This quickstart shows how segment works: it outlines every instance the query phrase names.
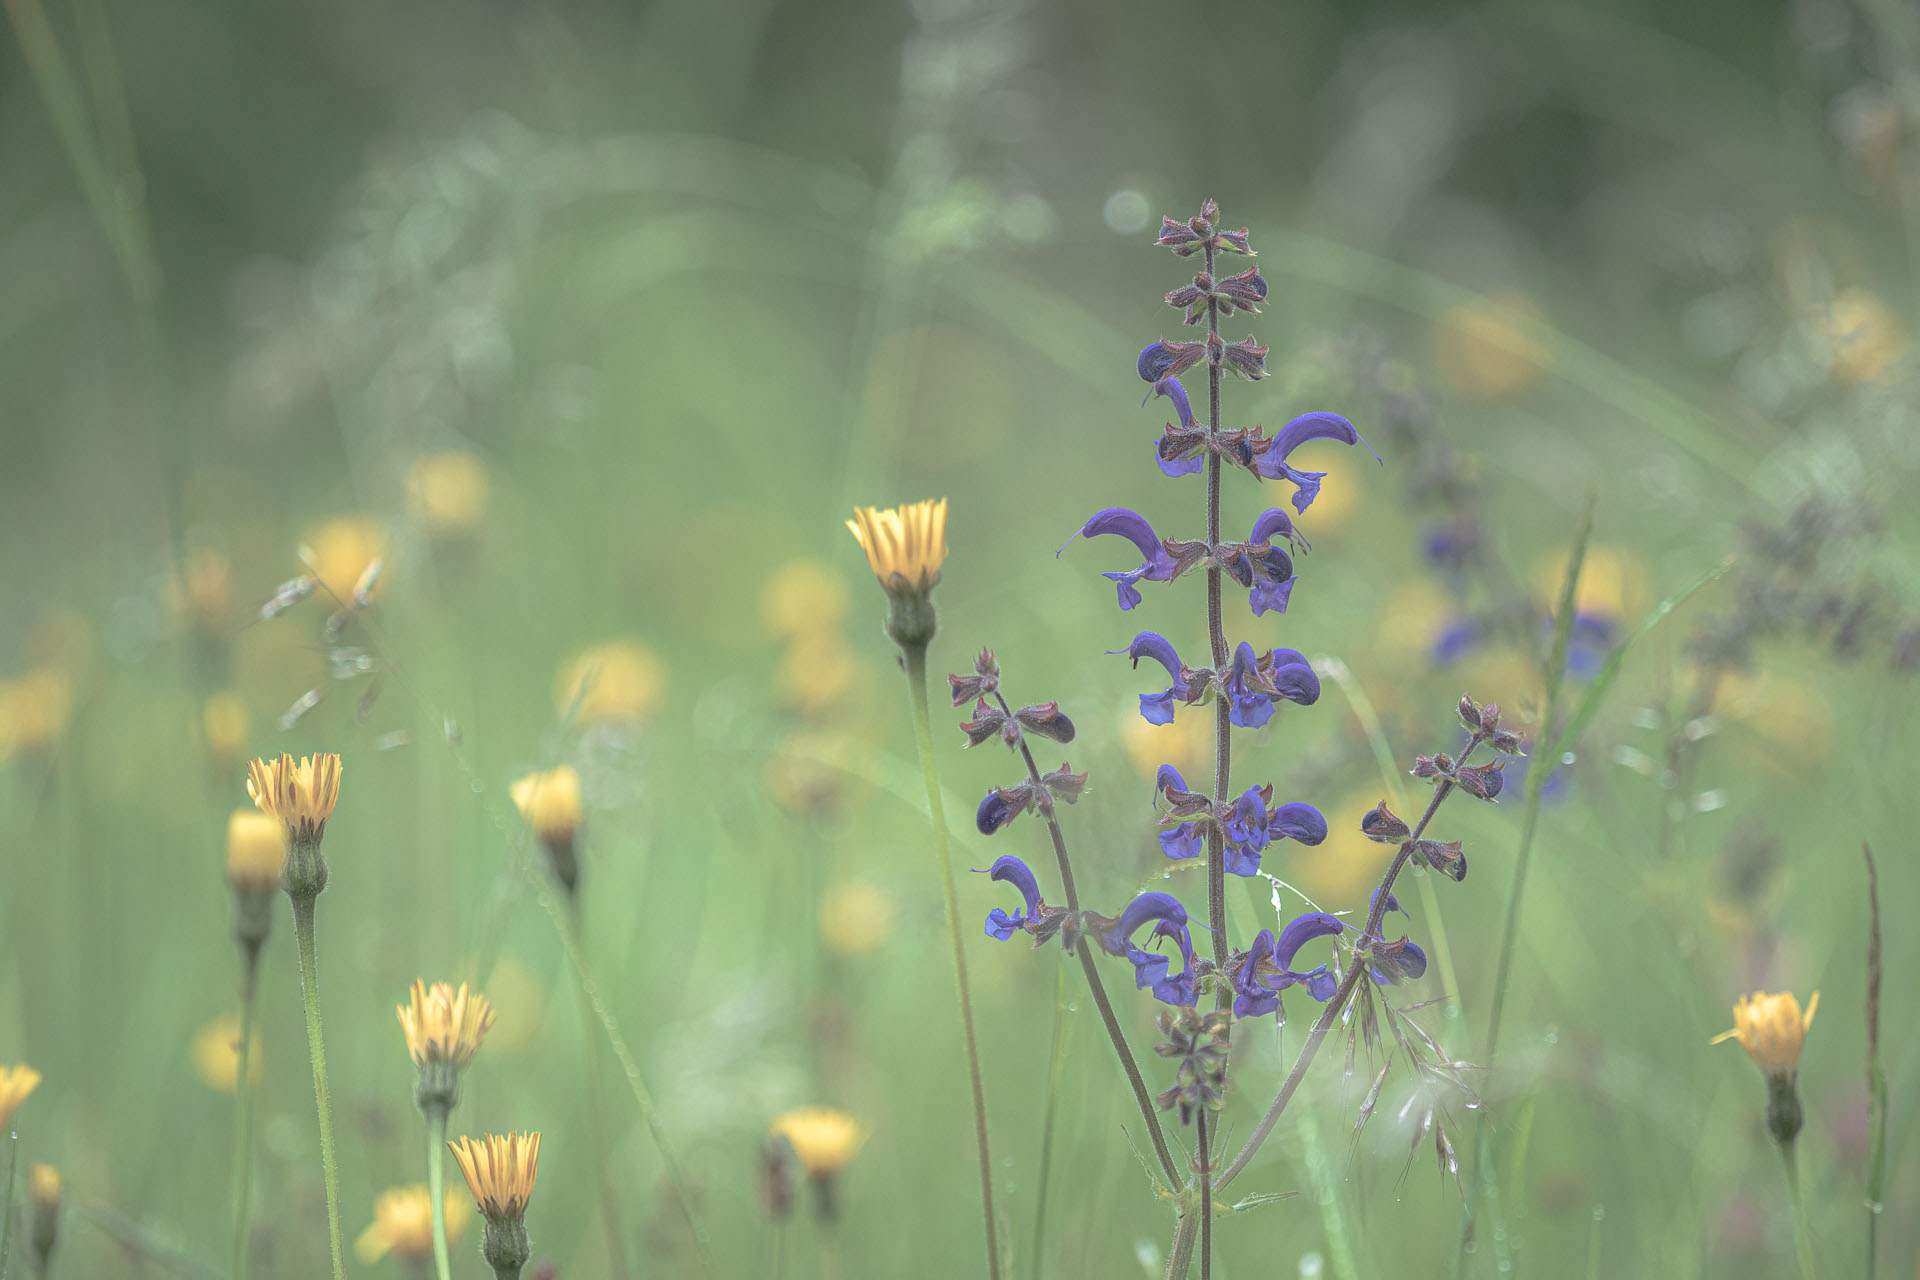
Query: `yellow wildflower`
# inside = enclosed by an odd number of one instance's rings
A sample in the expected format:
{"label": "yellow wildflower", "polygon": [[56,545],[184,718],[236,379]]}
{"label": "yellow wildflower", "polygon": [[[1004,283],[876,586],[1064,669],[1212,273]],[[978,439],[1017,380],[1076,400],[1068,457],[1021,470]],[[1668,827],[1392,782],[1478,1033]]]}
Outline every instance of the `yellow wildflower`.
{"label": "yellow wildflower", "polygon": [[775,1119],[770,1132],[787,1140],[803,1168],[815,1179],[829,1178],[845,1167],[870,1135],[852,1116],[832,1108],[815,1106],[790,1111]]}
{"label": "yellow wildflower", "polygon": [[[196,1072],[207,1086],[221,1092],[233,1093],[238,1072],[240,1021],[238,1015],[223,1015],[204,1025],[192,1040],[191,1055]],[[248,1081],[250,1085],[259,1083],[262,1068],[260,1045],[256,1026],[249,1049]]]}
{"label": "yellow wildflower", "polygon": [[45,1163],[35,1162],[29,1168],[29,1196],[38,1211],[44,1206],[57,1208],[63,1196],[63,1179],[58,1169]]}
{"label": "yellow wildflower", "polygon": [[269,892],[278,888],[286,859],[286,832],[283,824],[275,817],[257,810],[239,809],[230,813],[227,841],[226,873],[230,887],[236,892]]}
{"label": "yellow wildflower", "polygon": [[51,665],[43,665],[30,670],[17,681],[0,681],[0,760],[15,755],[47,756],[52,754],[64,737],[70,720],[73,700],[72,680],[65,671]]}
{"label": "yellow wildflower", "polygon": [[411,464],[405,477],[408,511],[430,537],[451,540],[476,533],[487,513],[491,496],[490,480],[484,464],[473,454],[463,450],[448,450],[420,456]]}
{"label": "yellow wildflower", "polygon": [[913,591],[924,593],[939,582],[939,572],[948,552],[946,538],[947,498],[912,503],[889,509],[858,507],[846,525],[866,554],[870,568],[881,585],[890,592]]}
{"label": "yellow wildflower", "polygon": [[1436,337],[1437,358],[1443,372],[1460,391],[1477,398],[1492,399],[1516,394],[1538,383],[1550,362],[1543,312],[1527,298],[1510,292],[1497,292],[1454,306],[1441,316]]}
{"label": "yellow wildflower", "polygon": [[777,638],[789,640],[811,633],[836,629],[846,620],[850,595],[845,580],[829,566],[815,559],[798,558],[781,565],[768,580],[761,593],[762,616],[767,629]]}
{"label": "yellow wildflower", "polygon": [[369,516],[340,517],[310,532],[301,549],[301,558],[319,584],[319,596],[332,608],[355,604],[362,595],[370,603],[379,593],[389,541],[385,526]]}
{"label": "yellow wildflower", "polygon": [[234,690],[222,690],[209,695],[203,704],[201,718],[202,737],[210,761],[216,772],[223,772],[234,767],[240,759],[250,733],[250,716],[244,699]]}
{"label": "yellow wildflower", "polygon": [[891,895],[872,885],[857,881],[837,885],[828,892],[820,906],[820,926],[822,941],[830,952],[843,957],[849,957],[873,950],[887,939],[894,925],[895,905]]}
{"label": "yellow wildflower", "polygon": [[556,711],[585,726],[611,721],[636,721],[645,719],[658,704],[666,682],[666,664],[653,650],[632,641],[623,641],[596,646],[583,651],[563,665],[556,681],[554,695]]}
{"label": "yellow wildflower", "polygon": [[534,829],[548,855],[550,865],[556,877],[570,893],[579,878],[575,842],[583,810],[581,784],[577,770],[572,765],[561,765],[554,769],[525,776],[511,784],[510,796],[522,815]]}
{"label": "yellow wildflower", "polygon": [[1736,1038],[1762,1072],[1770,1078],[1791,1078],[1797,1071],[1806,1035],[1818,1006],[1820,994],[1815,991],[1804,1012],[1792,992],[1775,993],[1757,992],[1740,997],[1734,1007],[1734,1027],[1713,1038],[1712,1045]]}
{"label": "yellow wildflower", "polygon": [[6,1131],[17,1108],[37,1087],[42,1078],[39,1072],[23,1063],[11,1066],[0,1067],[0,1134]]}
{"label": "yellow wildflower", "polygon": [[471,1062],[493,1022],[493,1013],[486,998],[462,983],[457,990],[449,983],[437,982],[428,987],[417,977],[411,989],[410,1004],[395,1007],[410,1055],[417,1067],[425,1068],[437,1064],[447,1063],[456,1071],[462,1070]]}
{"label": "yellow wildflower", "polygon": [[[430,1190],[424,1183],[387,1189],[376,1198],[373,1221],[357,1239],[354,1252],[361,1263],[370,1266],[389,1254],[409,1263],[423,1264],[434,1255]],[[447,1198],[443,1208],[447,1236],[450,1243],[465,1229],[473,1213],[463,1200]]]}
{"label": "yellow wildflower", "polygon": [[1849,385],[1883,381],[1907,353],[1908,341],[1899,318],[1879,296],[1861,287],[1848,287],[1837,294],[1817,318],[1816,327],[1829,345],[1830,371],[1836,381]]}
{"label": "yellow wildflower", "polygon": [[314,845],[323,838],[325,825],[337,805],[342,769],[338,754],[324,753],[303,757],[296,763],[291,755],[283,752],[274,762],[258,758],[248,764],[247,792],[260,810],[284,823],[290,843]]}
{"label": "yellow wildflower", "polygon": [[509,1220],[522,1218],[535,1186],[541,1134],[535,1131],[521,1134],[489,1134],[478,1142],[464,1136],[448,1144],[481,1212],[492,1220]]}

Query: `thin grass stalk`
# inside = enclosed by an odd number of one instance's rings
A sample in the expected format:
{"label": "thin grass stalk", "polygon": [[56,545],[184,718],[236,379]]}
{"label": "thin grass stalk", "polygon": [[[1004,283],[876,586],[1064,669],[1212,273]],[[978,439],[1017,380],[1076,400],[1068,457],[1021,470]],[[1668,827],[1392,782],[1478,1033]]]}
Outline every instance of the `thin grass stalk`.
{"label": "thin grass stalk", "polygon": [[89,1223],[131,1255],[140,1259],[141,1265],[197,1280],[226,1280],[224,1273],[186,1253],[153,1229],[108,1205],[76,1196],[69,1199],[67,1213]]}
{"label": "thin grass stalk", "polygon": [[1867,960],[1867,990],[1865,1014],[1867,1046],[1866,1062],[1868,1086],[1869,1148],[1866,1182],[1867,1234],[1866,1280],[1873,1280],[1877,1261],[1878,1226],[1883,1210],[1887,1136],[1887,1080],[1879,1055],[1880,996],[1882,976],[1882,940],[1877,885],[1877,868],[1870,847],[1863,843],[1862,850],[1868,873],[1869,922]]}
{"label": "thin grass stalk", "polygon": [[[1338,988],[1315,1023],[1282,1087],[1240,1151],[1215,1179],[1214,1190],[1223,1189],[1246,1167],[1272,1130],[1297,1089],[1320,1046],[1350,998],[1367,965],[1357,959],[1349,967]],[[1454,785],[1450,780],[1437,784],[1432,799],[1407,840],[1402,843],[1374,895],[1364,937],[1377,938],[1394,883],[1409,859],[1411,846],[1421,837]],[[1471,746],[1459,759],[1463,766],[1471,754]]]}
{"label": "thin grass stalk", "polygon": [[956,989],[971,1086],[989,1276],[995,1280],[1001,1275],[992,1187],[992,1173],[983,1083],[980,1068],[949,842],[934,751],[927,680],[926,643],[901,645],[909,688],[910,701],[936,853],[939,862]]}
{"label": "thin grass stalk", "polygon": [[438,1280],[452,1280],[444,1206],[444,1161],[447,1145],[448,1111],[444,1106],[432,1106],[426,1113],[427,1153],[427,1173],[431,1215],[434,1261]]}
{"label": "thin grass stalk", "polygon": [[[590,1008],[583,1004],[581,1018],[584,1081],[593,1137],[597,1184],[607,1240],[609,1274],[619,1280],[625,1280],[630,1275],[624,1235],[621,1229],[620,1202],[614,1181],[610,1122],[603,1068],[599,1055],[599,1042],[594,1033]],[[584,962],[587,950],[583,926],[583,908],[577,896],[571,899],[571,923],[574,945]]]}
{"label": "thin grass stalk", "polygon": [[320,1147],[327,1208],[330,1253],[334,1280],[345,1280],[340,1222],[337,1163],[324,1046],[324,1035],[319,1005],[315,916],[316,893],[291,896],[299,966],[320,1135]]}
{"label": "thin grass stalk", "polygon": [[1788,1188],[1797,1263],[1801,1280],[1816,1280],[1817,1275],[1812,1252],[1809,1225],[1807,1219],[1797,1157],[1797,1142],[1791,1141],[1776,1143],[1782,1156]]}
{"label": "thin grass stalk", "polygon": [[14,1194],[17,1170],[19,1141],[18,1136],[9,1125],[4,1137],[8,1152],[4,1195],[0,1197],[0,1280],[5,1280],[9,1262],[12,1232]]}
{"label": "thin grass stalk", "polygon": [[1065,965],[1056,966],[1056,989],[1047,1081],[1044,1095],[1032,1244],[1028,1274],[1030,1280],[1041,1280],[1043,1272],[1043,1252],[1051,1163],[1066,1042],[1067,982]]}
{"label": "thin grass stalk", "polygon": [[230,1274],[233,1280],[247,1280],[250,1264],[250,1210],[253,1104],[250,1074],[251,1042],[254,1030],[259,960],[259,948],[247,947],[244,956],[235,1083],[235,1129],[231,1187],[232,1227]]}
{"label": "thin grass stalk", "polygon": [[[1083,936],[1076,938],[1074,947],[1114,1049],[1127,1076],[1157,1156],[1172,1188],[1183,1182],[1165,1139],[1164,1131],[1136,1059],[1114,1013],[1089,945]],[[1028,743],[1023,735],[1017,742],[1030,781],[1040,799],[1039,809],[1051,838],[1070,911],[1077,914],[1080,908],[1070,858],[1051,795],[1046,789]],[[1011,718],[1014,712],[1003,694],[996,690],[994,695],[1002,711]]]}

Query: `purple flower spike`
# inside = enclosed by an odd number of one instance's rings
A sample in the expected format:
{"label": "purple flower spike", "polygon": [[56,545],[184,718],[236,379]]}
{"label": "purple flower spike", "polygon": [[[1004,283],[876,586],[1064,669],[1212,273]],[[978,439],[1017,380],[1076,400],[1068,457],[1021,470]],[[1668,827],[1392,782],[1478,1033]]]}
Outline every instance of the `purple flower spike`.
{"label": "purple flower spike", "polygon": [[1276,649],[1271,651],[1272,671],[1269,678],[1279,697],[1303,706],[1313,705],[1320,695],[1321,687],[1319,679],[1308,660],[1295,649]]}
{"label": "purple flower spike", "polygon": [[1255,458],[1254,471],[1267,479],[1288,479],[1297,486],[1293,501],[1296,511],[1304,513],[1318,493],[1325,473],[1299,471],[1287,465],[1286,459],[1294,449],[1311,440],[1332,439],[1350,445],[1357,443],[1373,452],[1348,420],[1331,412],[1320,411],[1300,415],[1289,422]]}
{"label": "purple flower spike", "polygon": [[[1173,896],[1159,891],[1139,895],[1129,904],[1115,924],[1099,936],[1100,945],[1111,954],[1126,956],[1135,966],[1137,988],[1151,988],[1156,999],[1172,1005],[1191,1005],[1197,997],[1197,976],[1193,971],[1193,953],[1185,909]],[[1154,921],[1153,938],[1169,938],[1176,943],[1184,963],[1181,973],[1169,974],[1170,957],[1133,946],[1130,937],[1149,921]]]}
{"label": "purple flower spike", "polygon": [[1318,845],[1326,839],[1329,829],[1325,817],[1312,805],[1300,802],[1293,802],[1279,806],[1269,815],[1269,832],[1272,839],[1289,838],[1308,846]]}
{"label": "purple flower spike", "polygon": [[1135,570],[1109,572],[1102,574],[1117,584],[1120,607],[1128,611],[1142,601],[1134,584],[1143,578],[1150,581],[1169,581],[1173,575],[1174,564],[1145,518],[1126,508],[1108,508],[1096,513],[1055,554],[1061,555],[1075,538],[1113,534],[1124,537],[1141,552],[1144,562]]}
{"label": "purple flower spike", "polygon": [[1243,640],[1237,648],[1231,672],[1227,682],[1227,691],[1230,702],[1229,720],[1234,725],[1244,728],[1257,728],[1263,726],[1271,716],[1273,707],[1272,697],[1262,688],[1252,646]]}
{"label": "purple flower spike", "polygon": [[1236,995],[1235,1016],[1256,1017],[1279,1009],[1279,993],[1292,985],[1304,985],[1311,996],[1324,1003],[1337,990],[1337,983],[1326,965],[1301,973],[1291,967],[1300,947],[1319,938],[1339,934],[1346,927],[1336,918],[1323,912],[1306,913],[1287,923],[1277,939],[1270,930],[1262,930],[1245,956],[1234,966],[1231,978]]}
{"label": "purple flower spike", "polygon": [[1028,866],[1019,858],[1009,855],[997,859],[988,872],[990,879],[1011,884],[1021,893],[1025,901],[1025,911],[1016,910],[1010,917],[1002,908],[995,908],[987,915],[985,932],[998,940],[1006,941],[1040,910],[1041,901],[1036,879]]}
{"label": "purple flower spike", "polygon": [[1183,931],[1188,919],[1184,906],[1175,898],[1166,892],[1153,891],[1138,895],[1128,905],[1113,925],[1098,935],[1098,942],[1109,955],[1127,955],[1133,934],[1149,921],[1161,922]]}

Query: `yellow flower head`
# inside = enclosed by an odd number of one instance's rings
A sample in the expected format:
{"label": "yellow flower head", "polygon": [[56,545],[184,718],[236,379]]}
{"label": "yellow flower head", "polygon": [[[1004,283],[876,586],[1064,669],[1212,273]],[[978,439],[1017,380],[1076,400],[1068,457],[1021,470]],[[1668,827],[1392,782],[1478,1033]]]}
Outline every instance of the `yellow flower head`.
{"label": "yellow flower head", "polygon": [[219,550],[202,546],[190,551],[173,585],[174,606],[207,633],[218,634],[230,625],[231,599],[231,584],[228,560]]}
{"label": "yellow flower head", "polygon": [[29,1196],[37,1212],[46,1213],[57,1210],[62,1199],[64,1186],[62,1176],[57,1168],[44,1163],[36,1162],[29,1167]]}
{"label": "yellow flower head", "polygon": [[511,784],[510,796],[519,811],[543,842],[550,843],[572,841],[582,818],[583,806],[580,776],[574,766],[563,764],[553,769],[528,775]]}
{"label": "yellow flower head", "polygon": [[473,1059],[495,1017],[486,998],[462,983],[457,990],[450,984],[440,981],[427,988],[417,977],[411,989],[410,1004],[395,1007],[412,1060],[419,1068],[446,1062],[456,1071],[464,1069]]}
{"label": "yellow flower head", "polygon": [[893,929],[896,909],[891,895],[872,885],[856,881],[842,884],[830,889],[820,906],[820,929],[822,941],[830,951],[839,956],[849,957],[873,950],[885,941]]}
{"label": "yellow flower head", "polygon": [[474,534],[486,516],[491,496],[490,481],[485,466],[476,456],[463,450],[450,450],[421,456],[412,463],[406,475],[406,497],[409,512],[431,538],[452,539]]}
{"label": "yellow flower head", "polygon": [[568,661],[559,671],[554,693],[556,711],[583,725],[645,719],[658,704],[666,682],[666,663],[650,649],[635,642],[615,642],[589,648]]}
{"label": "yellow flower head", "polygon": [[1523,296],[1503,291],[1454,306],[1440,317],[1436,339],[1436,357],[1449,381],[1468,396],[1492,400],[1524,391],[1539,381],[1552,359],[1544,333],[1545,318],[1538,306]]}
{"label": "yellow flower head", "polygon": [[[195,1034],[191,1047],[192,1060],[196,1072],[207,1086],[220,1092],[233,1093],[238,1072],[240,1021],[236,1015],[224,1015],[206,1024]],[[262,1075],[262,1061],[258,1031],[256,1026],[249,1049],[248,1081],[256,1085]]]}
{"label": "yellow flower head", "polygon": [[492,1220],[516,1220],[523,1217],[535,1185],[541,1134],[535,1131],[521,1134],[488,1134],[479,1143],[465,1136],[448,1144],[481,1212]]}
{"label": "yellow flower head", "polygon": [[297,764],[292,756],[284,752],[275,760],[256,759],[248,764],[247,790],[259,810],[283,822],[290,842],[302,844],[318,844],[337,802],[342,770],[339,755],[329,752],[301,758]]}
{"label": "yellow flower head", "polygon": [[0,1067],[0,1135],[6,1131],[17,1108],[37,1087],[42,1078],[39,1072],[24,1064]]}
{"label": "yellow flower head", "polygon": [[1830,347],[1831,373],[1835,380],[1848,385],[1877,382],[1887,378],[1905,355],[1909,343],[1897,314],[1877,295],[1863,288],[1850,287],[1837,294],[1824,312],[1817,317],[1817,327]]}
{"label": "yellow flower head", "polygon": [[16,681],[0,681],[0,760],[15,755],[46,757],[52,755],[64,737],[71,717],[73,698],[73,681],[66,671],[50,665],[43,665],[28,672]]}
{"label": "yellow flower head", "polygon": [[1717,1044],[1735,1037],[1766,1076],[1791,1078],[1797,1071],[1806,1033],[1817,1010],[1820,994],[1816,990],[1803,1013],[1797,999],[1791,992],[1776,993],[1757,992],[1741,997],[1734,1006],[1735,1027],[1715,1037],[1711,1043]]}
{"label": "yellow flower head", "polygon": [[948,553],[946,540],[947,498],[916,502],[887,510],[859,506],[846,525],[865,553],[871,570],[882,586],[891,592],[910,590],[924,592],[939,582],[939,571]]}
{"label": "yellow flower head", "polygon": [[[421,1183],[384,1190],[376,1200],[373,1221],[357,1239],[354,1252],[362,1264],[371,1266],[388,1254],[410,1263],[423,1263],[433,1255],[432,1213],[429,1188]],[[449,1197],[444,1204],[446,1233],[450,1243],[465,1229],[473,1212],[463,1201]]]}
{"label": "yellow flower head", "polygon": [[245,700],[237,693],[227,689],[209,695],[202,707],[201,724],[203,740],[211,763],[216,770],[222,772],[238,764],[250,730],[250,718]]}
{"label": "yellow flower head", "polygon": [[237,809],[230,815],[227,839],[226,873],[229,885],[237,892],[271,892],[279,887],[286,859],[287,834],[284,825],[274,817],[255,809]]}
{"label": "yellow flower head", "polygon": [[868,1133],[853,1117],[832,1108],[815,1106],[790,1111],[775,1119],[770,1132],[787,1139],[800,1163],[810,1176],[819,1179],[829,1178],[845,1167],[867,1139]]}
{"label": "yellow flower head", "polygon": [[389,535],[381,523],[369,517],[344,517],[312,530],[301,549],[301,558],[319,584],[319,596],[329,607],[336,608],[362,601],[370,602],[377,596],[384,573]]}
{"label": "yellow flower head", "polygon": [[815,559],[799,558],[787,562],[778,568],[763,587],[761,598],[762,616],[768,631],[778,639],[791,640],[811,633],[834,630],[845,621],[848,610],[848,590],[845,580],[830,567]]}

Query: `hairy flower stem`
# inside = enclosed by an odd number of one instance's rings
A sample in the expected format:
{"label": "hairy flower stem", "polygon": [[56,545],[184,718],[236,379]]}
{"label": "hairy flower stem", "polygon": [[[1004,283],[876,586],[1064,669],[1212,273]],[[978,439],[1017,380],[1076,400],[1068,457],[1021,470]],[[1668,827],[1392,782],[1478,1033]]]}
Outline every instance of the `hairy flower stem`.
{"label": "hairy flower stem", "polygon": [[325,1062],[324,1037],[319,1005],[315,916],[317,892],[290,895],[316,1100],[332,1266],[333,1280],[345,1280],[340,1225],[338,1177],[329,1088]]}
{"label": "hairy flower stem", "polygon": [[1000,1273],[984,1090],[979,1062],[948,834],[934,754],[926,669],[927,645],[923,643],[900,645],[909,685],[911,706],[936,852],[939,860],[956,987],[972,1093],[989,1277],[998,1280]]}
{"label": "hairy flower stem", "polygon": [[[1226,923],[1224,835],[1217,823],[1208,825],[1208,918],[1217,973],[1227,973],[1230,959]],[[1221,571],[1217,564],[1209,564],[1206,575],[1209,638],[1214,668],[1224,671],[1230,658],[1223,622]],[[1216,702],[1216,735],[1214,797],[1218,802],[1228,794],[1231,776],[1230,702],[1223,697]],[[1206,538],[1209,549],[1218,549],[1220,537],[1221,454],[1209,449],[1206,494]],[[1220,392],[1221,365],[1208,358],[1209,433],[1216,436],[1221,428]],[[1218,302],[1208,300],[1208,349],[1211,354],[1219,329]],[[1231,985],[1222,981],[1215,988],[1216,1009],[1228,1009],[1232,999]],[[1209,245],[1205,252],[1205,270],[1211,279],[1215,270],[1215,249]]]}
{"label": "hairy flower stem", "polygon": [[1789,1192],[1796,1254],[1801,1280],[1816,1280],[1816,1271],[1812,1254],[1810,1234],[1798,1168],[1796,1143],[1791,1140],[1777,1144],[1783,1159]]}
{"label": "hairy flower stem", "polygon": [[431,1207],[432,1233],[435,1265],[438,1280],[452,1280],[444,1207],[444,1163],[449,1110],[443,1104],[427,1107],[426,1115],[428,1188]]}
{"label": "hairy flower stem", "polygon": [[9,1125],[5,1132],[0,1134],[0,1141],[4,1141],[8,1150],[4,1194],[0,1199],[0,1280],[4,1280],[7,1269],[10,1252],[13,1211],[13,1199],[17,1170],[19,1140]]}
{"label": "hairy flower stem", "polygon": [[[615,1185],[604,1072],[599,1053],[598,1037],[594,1033],[590,1008],[582,1007],[581,1015],[584,1080],[593,1136],[598,1185],[609,1259],[609,1274],[617,1280],[625,1280],[630,1274],[621,1224],[620,1201]],[[570,899],[572,910],[569,918],[575,949],[584,962],[588,953],[583,928],[583,909],[577,896]]]}
{"label": "hairy flower stem", "polygon": [[243,962],[235,1083],[235,1112],[231,1194],[232,1224],[230,1275],[233,1280],[247,1280],[250,1258],[250,1205],[253,1114],[250,1053],[253,1035],[260,950],[258,945],[249,943],[242,946]]}
{"label": "hairy flower stem", "polygon": [[[1215,1188],[1224,1188],[1243,1170],[1269,1135],[1297,1089],[1320,1046],[1350,998],[1367,965],[1357,956],[1310,1032],[1290,1072],[1272,1104],[1258,1122],[1245,1145],[1216,1179]],[[1375,893],[1364,936],[1370,940],[1378,936],[1395,880],[1409,859],[1412,842],[1419,839],[1454,786],[1451,781],[1441,781],[1409,839],[1403,841]],[[1459,759],[1464,766],[1480,740],[1476,737]]]}
{"label": "hairy flower stem", "polygon": [[1206,1109],[1202,1108],[1196,1119],[1196,1132],[1199,1188],[1201,1197],[1199,1209],[1200,1223],[1200,1240],[1201,1280],[1211,1280],[1211,1199],[1210,1158]]}
{"label": "hairy flower stem", "polygon": [[1188,1274],[1198,1238],[1200,1225],[1195,1214],[1188,1210],[1177,1219],[1176,1232],[1169,1251],[1167,1266],[1164,1273],[1165,1280],[1184,1280]]}
{"label": "hairy flower stem", "polygon": [[[1077,937],[1074,946],[1096,1005],[1132,1089],[1155,1150],[1170,1187],[1178,1187],[1182,1180],[1168,1147],[1158,1115],[1135,1058],[1114,1013],[1091,950],[1084,937]],[[1018,748],[1038,798],[1038,808],[1050,833],[1069,910],[1077,915],[1080,909],[1069,855],[1052,796],[1047,790],[1024,734],[1018,740]],[[1001,710],[1012,719],[1013,710],[1002,693],[994,691]]]}

